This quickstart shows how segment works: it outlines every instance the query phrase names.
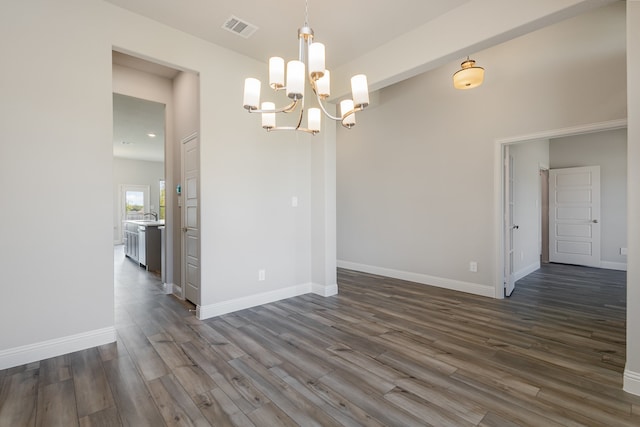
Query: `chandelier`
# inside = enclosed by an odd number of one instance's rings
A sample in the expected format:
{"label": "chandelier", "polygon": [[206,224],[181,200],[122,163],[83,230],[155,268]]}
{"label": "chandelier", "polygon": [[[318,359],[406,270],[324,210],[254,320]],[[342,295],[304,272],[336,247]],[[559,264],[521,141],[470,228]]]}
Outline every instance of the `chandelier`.
{"label": "chandelier", "polygon": [[[355,75],[351,79],[352,99],[345,99],[340,102],[340,115],[334,116],[328,112],[324,104],[330,95],[330,72],[325,67],[325,46],[321,43],[313,42],[314,33],[308,24],[308,2],[305,2],[305,22],[303,27],[298,30],[299,54],[297,60],[288,61],[286,65],[286,81],[284,59],[280,57],[273,57],[269,59],[269,86],[276,92],[284,90],[291,101],[288,105],[277,108],[273,102],[260,102],[261,81],[255,78],[245,78],[243,103],[245,109],[250,113],[262,113],[262,127],[268,131],[286,130],[301,131],[315,135],[320,132],[322,112],[327,118],[336,121],[340,121],[343,126],[349,129],[356,124],[355,113],[364,109],[369,103],[369,96],[367,79],[364,74]],[[307,75],[309,79],[309,84],[316,98],[319,108],[307,108],[307,127],[303,127],[302,123],[305,110],[304,101],[304,95]],[[297,126],[276,126],[276,113],[291,113],[298,111]]]}

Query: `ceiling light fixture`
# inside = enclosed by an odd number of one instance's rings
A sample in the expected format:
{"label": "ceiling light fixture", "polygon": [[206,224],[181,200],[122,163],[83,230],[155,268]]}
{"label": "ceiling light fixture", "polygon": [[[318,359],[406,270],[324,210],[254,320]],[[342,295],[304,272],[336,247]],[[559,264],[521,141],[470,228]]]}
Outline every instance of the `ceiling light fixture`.
{"label": "ceiling light fixture", "polygon": [[154,133],[148,133],[147,136],[151,138],[155,138],[157,135]]}
{"label": "ceiling light fixture", "polygon": [[476,61],[468,58],[465,61],[461,63],[461,69],[454,73],[453,78],[453,84],[456,89],[471,89],[479,86],[483,83],[484,75],[484,68],[475,66]]}
{"label": "ceiling light fixture", "polygon": [[[325,69],[325,46],[321,43],[313,42],[314,33],[308,24],[308,1],[305,1],[305,19],[304,26],[298,30],[299,50],[298,60],[289,61],[286,65],[286,86],[285,82],[285,64],[282,57],[273,57],[269,59],[269,86],[277,92],[284,90],[291,103],[278,109],[273,102],[264,102],[260,104],[261,81],[254,78],[245,79],[243,106],[250,113],[262,113],[262,127],[268,131],[281,130],[305,131],[314,135],[320,131],[321,125],[321,111],[327,117],[335,121],[340,121],[343,126],[349,129],[355,125],[355,113],[364,109],[369,103],[369,96],[367,79],[364,73],[351,77],[352,99],[347,99],[340,102],[340,116],[334,116],[329,113],[323,103],[330,95],[330,72]],[[307,128],[301,126],[305,109],[303,98],[306,84],[305,74],[309,76],[309,83],[320,108],[309,108],[307,112]],[[299,114],[296,126],[276,126],[276,114],[294,112],[300,105]]]}

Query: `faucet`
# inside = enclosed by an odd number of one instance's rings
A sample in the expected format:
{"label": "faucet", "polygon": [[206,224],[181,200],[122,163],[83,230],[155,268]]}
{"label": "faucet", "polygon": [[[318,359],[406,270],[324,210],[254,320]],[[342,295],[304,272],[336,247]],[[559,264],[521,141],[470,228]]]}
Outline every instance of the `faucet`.
{"label": "faucet", "polygon": [[144,213],[143,216],[144,217],[148,215],[151,215],[154,219],[156,222],[158,219],[158,214],[152,211],[153,212]]}

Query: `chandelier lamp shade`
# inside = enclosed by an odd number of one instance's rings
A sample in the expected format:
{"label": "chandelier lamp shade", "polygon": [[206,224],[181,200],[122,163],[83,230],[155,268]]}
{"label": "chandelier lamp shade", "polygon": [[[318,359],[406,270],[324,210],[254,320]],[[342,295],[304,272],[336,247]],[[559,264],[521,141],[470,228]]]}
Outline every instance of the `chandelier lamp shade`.
{"label": "chandelier lamp shade", "polygon": [[[313,42],[314,32],[308,25],[305,12],[305,25],[298,30],[299,52],[298,59],[286,62],[280,57],[273,57],[269,59],[269,87],[276,92],[284,90],[291,103],[282,107],[278,107],[272,102],[260,102],[261,94],[261,81],[255,78],[246,78],[244,86],[243,106],[250,113],[262,113],[262,127],[268,131],[284,130],[303,131],[314,135],[320,132],[322,115],[332,120],[341,122],[343,126],[350,129],[356,124],[355,113],[364,109],[369,103],[369,95],[367,77],[363,74],[353,76],[351,80],[352,99],[347,99],[340,102],[340,113],[337,117],[329,113],[324,103],[330,96],[330,72],[325,67],[325,46],[321,43]],[[279,113],[293,113],[298,112],[297,125],[293,126],[278,126],[275,119]],[[306,109],[304,104],[307,76],[309,85],[319,106]],[[302,123],[306,111],[307,121],[305,128]]]}
{"label": "chandelier lamp shade", "polygon": [[465,61],[461,63],[461,69],[454,73],[453,78],[453,84],[455,88],[463,90],[470,89],[480,86],[483,82],[484,78],[484,68],[475,66],[476,61],[468,58]]}

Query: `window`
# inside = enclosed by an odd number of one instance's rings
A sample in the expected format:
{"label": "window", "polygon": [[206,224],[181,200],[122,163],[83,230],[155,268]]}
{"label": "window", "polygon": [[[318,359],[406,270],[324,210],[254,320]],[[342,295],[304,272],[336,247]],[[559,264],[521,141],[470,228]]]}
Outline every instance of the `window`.
{"label": "window", "polygon": [[160,179],[159,184],[159,219],[165,220],[166,202],[166,194],[165,181]]}
{"label": "window", "polygon": [[126,213],[125,220],[136,220],[144,218],[145,205],[144,201],[145,199],[145,195],[143,191],[131,190],[126,190],[125,195],[125,209]]}

